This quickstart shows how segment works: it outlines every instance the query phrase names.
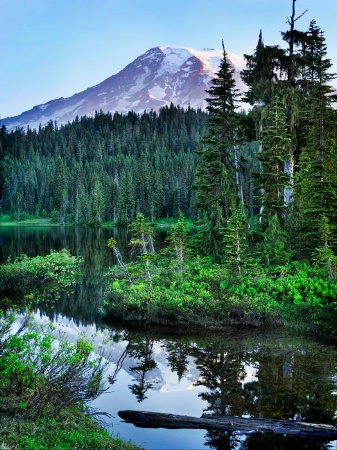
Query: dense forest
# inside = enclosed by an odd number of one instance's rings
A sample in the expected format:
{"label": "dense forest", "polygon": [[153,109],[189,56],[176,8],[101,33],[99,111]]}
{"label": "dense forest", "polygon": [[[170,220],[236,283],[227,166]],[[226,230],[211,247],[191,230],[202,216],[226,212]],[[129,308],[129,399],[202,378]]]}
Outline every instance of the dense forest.
{"label": "dense forest", "polygon": [[[337,112],[332,105],[336,100],[330,83],[335,76],[329,73],[332,64],[327,58],[324,34],[313,20],[305,33],[295,29],[295,24],[302,15],[296,17],[294,0],[292,14],[288,20],[289,30],[282,35],[288,47],[265,46],[261,32],[255,53],[245,56],[248,65],[241,75],[248,88],[243,99],[252,106],[248,115],[236,110],[239,96],[224,46],[223,55],[217,75],[207,93],[208,117],[206,131],[196,152],[199,158],[192,187],[196,192],[197,218],[203,225],[192,239],[187,235],[187,224],[182,210],[167,240],[167,249],[155,254],[155,236],[140,210],[131,225],[132,238],[130,244],[138,253],[138,261],[125,265],[114,238],[107,243],[114,253],[119,266],[112,270],[105,308],[109,315],[154,322],[168,322],[218,326],[235,325],[258,326],[290,325],[326,338],[337,339],[336,309],[337,277]],[[251,139],[252,127],[255,132],[255,147]]]}
{"label": "dense forest", "polygon": [[[333,106],[335,99],[330,83],[335,76],[328,71],[331,67],[322,30],[312,20],[307,31],[296,30],[297,19],[294,2],[292,14],[288,19],[289,29],[282,34],[286,47],[264,45],[261,32],[254,55],[245,55],[247,65],[240,75],[249,88],[243,96],[237,91],[225,49],[218,73],[207,93],[208,111],[185,109],[173,105],[141,114],[130,112],[126,115],[97,112],[95,116],[78,118],[72,123],[59,127],[52,122],[38,130],[16,130],[9,133],[3,125],[0,134],[0,197],[2,201],[2,212],[17,221],[30,216],[51,217],[53,221],[77,224],[99,224],[110,221],[117,225],[131,224],[139,212],[151,222],[164,217],[178,217],[179,212],[203,224],[202,249],[216,261],[231,260],[239,272],[247,249],[262,253],[262,261],[268,265],[282,264],[292,259],[311,259],[314,253],[327,262],[331,272],[337,244],[336,215],[337,205],[337,113]],[[248,113],[239,109],[242,100],[251,105]]]}
{"label": "dense forest", "polygon": [[197,162],[195,150],[200,147],[200,138],[204,133],[207,113],[190,109],[186,111],[173,106],[162,109],[159,113],[151,112],[140,115],[131,112],[127,115],[98,113],[93,117],[84,117],[58,129],[56,124],[51,123],[37,131],[29,130],[25,132],[18,130],[7,134],[3,127],[1,134],[1,183],[3,211],[18,220],[28,215],[51,216],[57,221],[79,224],[98,224],[109,221],[119,224],[129,223],[135,216],[137,210],[154,220],[159,217],[176,216],[179,208],[189,215],[193,213],[195,195],[190,188],[193,183]]}

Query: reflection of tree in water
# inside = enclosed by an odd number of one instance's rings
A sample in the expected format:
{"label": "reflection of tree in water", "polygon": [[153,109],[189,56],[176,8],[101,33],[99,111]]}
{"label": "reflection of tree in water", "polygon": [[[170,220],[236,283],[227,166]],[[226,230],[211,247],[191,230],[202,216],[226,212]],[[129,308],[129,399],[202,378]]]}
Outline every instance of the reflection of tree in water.
{"label": "reflection of tree in water", "polygon": [[255,399],[250,412],[254,417],[276,418],[283,419],[298,419],[316,423],[333,423],[337,406],[337,397],[331,394],[334,388],[330,378],[336,367],[336,355],[331,350],[320,345],[306,345],[302,339],[298,346],[295,342],[283,344],[262,345],[256,356],[258,363],[257,380],[247,384],[245,388],[251,390],[251,396]]}
{"label": "reflection of tree in water", "polygon": [[141,402],[146,399],[146,392],[154,386],[155,381],[148,378],[147,374],[156,368],[157,365],[153,358],[153,348],[155,340],[149,337],[144,337],[130,333],[122,333],[116,333],[113,339],[117,341],[121,339],[128,342],[127,344],[118,361],[117,360],[116,368],[113,374],[108,377],[109,382],[112,384],[116,381],[118,373],[122,368],[125,360],[128,357],[135,359],[138,363],[128,369],[133,373],[135,383],[129,386],[130,390],[136,397],[139,402]]}
{"label": "reflection of tree in water", "polygon": [[165,341],[161,346],[166,350],[167,354],[167,360],[171,368],[171,371],[177,373],[178,379],[180,381],[182,377],[187,370],[188,362],[187,358],[190,354],[191,346],[183,342],[169,341]]}
{"label": "reflection of tree in water", "polygon": [[153,351],[154,340],[149,338],[145,338],[139,342],[132,344],[129,348],[129,355],[134,358],[139,360],[138,364],[130,368],[134,375],[134,379],[135,383],[129,386],[130,390],[136,397],[139,403],[140,402],[147,398],[145,394],[147,390],[153,387],[153,382],[146,380],[146,374],[151,371],[157,367],[157,365],[152,357]]}
{"label": "reflection of tree in water", "polygon": [[[200,372],[200,377],[196,384],[206,386],[208,390],[198,395],[209,404],[203,410],[219,416],[230,415],[286,419],[299,419],[317,423],[333,423],[337,406],[337,397],[333,395],[334,387],[330,377],[335,371],[337,362],[336,353],[329,348],[311,343],[306,345],[304,339],[283,340],[279,343],[269,339],[251,345],[248,341],[217,339],[193,350],[196,363]],[[313,440],[279,435],[255,436],[239,436],[224,432],[208,431],[206,435],[206,445],[218,449],[276,449],[303,448],[324,450],[328,448],[327,440],[317,438]],[[247,365],[256,369],[255,380],[245,382]]]}
{"label": "reflection of tree in water", "polygon": [[249,353],[241,349],[236,349],[224,340],[218,340],[209,342],[206,346],[193,349],[193,353],[197,367],[200,371],[200,376],[195,385],[208,387],[208,390],[198,394],[209,405],[203,410],[220,416],[229,415],[241,415],[246,411],[247,398],[246,393],[242,386],[242,382],[246,376],[245,367],[250,358]]}

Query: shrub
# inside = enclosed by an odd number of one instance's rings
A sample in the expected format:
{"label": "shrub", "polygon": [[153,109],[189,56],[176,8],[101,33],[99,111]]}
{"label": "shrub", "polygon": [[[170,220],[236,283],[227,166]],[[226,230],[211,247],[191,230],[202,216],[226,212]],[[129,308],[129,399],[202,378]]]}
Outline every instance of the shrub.
{"label": "shrub", "polygon": [[10,334],[10,326],[13,320],[13,315],[2,314],[0,322],[0,415],[5,416],[18,416],[32,419],[44,415],[55,416],[65,408],[93,400],[104,391],[103,374],[107,364],[103,359],[102,355],[94,355],[92,343],[84,336],[79,336],[77,343],[72,343],[60,336],[57,340],[50,330],[38,327],[26,321],[15,334]]}
{"label": "shrub", "polygon": [[[73,285],[80,273],[80,267],[81,259],[77,257],[71,256],[68,250],[64,249],[58,252],[53,251],[48,255],[44,257],[38,256],[32,259],[26,255],[22,255],[13,262],[0,265],[0,298],[11,298],[14,302],[22,302],[26,296],[33,297],[44,296],[45,298],[53,293],[56,293]],[[4,306],[4,301],[1,305]]]}

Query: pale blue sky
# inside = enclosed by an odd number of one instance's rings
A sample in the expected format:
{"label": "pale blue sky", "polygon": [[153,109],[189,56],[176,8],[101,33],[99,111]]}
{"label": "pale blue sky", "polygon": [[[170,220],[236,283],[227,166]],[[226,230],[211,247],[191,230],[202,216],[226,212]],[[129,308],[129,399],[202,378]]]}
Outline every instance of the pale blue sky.
{"label": "pale blue sky", "polygon": [[[177,45],[195,49],[210,48],[220,48],[223,38],[227,51],[240,55],[254,53],[260,28],[266,44],[282,44],[280,32],[287,29],[286,19],[291,13],[291,0],[0,0],[0,42],[1,50],[0,89],[0,114],[2,118],[19,114],[37,105],[62,96],[68,97],[100,82],[119,71],[150,48],[161,45]],[[297,23],[299,29],[306,30],[314,18],[325,34],[329,57],[334,64],[334,69],[337,73],[337,0],[296,0],[297,15],[309,10]]]}

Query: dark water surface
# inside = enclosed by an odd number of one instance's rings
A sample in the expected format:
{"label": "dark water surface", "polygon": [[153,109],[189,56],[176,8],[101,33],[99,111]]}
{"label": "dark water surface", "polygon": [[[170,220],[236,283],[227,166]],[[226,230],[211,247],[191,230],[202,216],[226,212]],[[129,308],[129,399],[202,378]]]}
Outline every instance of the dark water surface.
{"label": "dark water surface", "polygon": [[119,323],[102,324],[99,313],[104,291],[104,272],[114,263],[112,253],[106,245],[108,239],[114,236],[126,258],[130,258],[125,233],[105,229],[61,227],[1,227],[0,232],[0,262],[24,253],[31,256],[48,254],[51,249],[69,248],[72,254],[83,256],[85,261],[83,282],[71,293],[63,295],[55,305],[41,306],[35,315],[38,321],[53,320],[57,328],[74,340],[80,331],[95,335],[95,341],[98,347],[105,339],[106,357],[112,362],[106,379],[109,390],[91,405],[113,415],[112,419],[106,419],[108,430],[127,440],[131,440],[146,449],[336,449],[336,443],[325,440],[289,437],[273,435],[247,436],[201,430],[174,430],[137,428],[119,420],[118,411],[128,409],[155,411],[200,417],[202,412],[250,417],[289,419],[300,419],[310,422],[335,424],[337,407],[337,354],[335,348],[283,330],[230,329],[223,331],[159,327],[126,327]]}

